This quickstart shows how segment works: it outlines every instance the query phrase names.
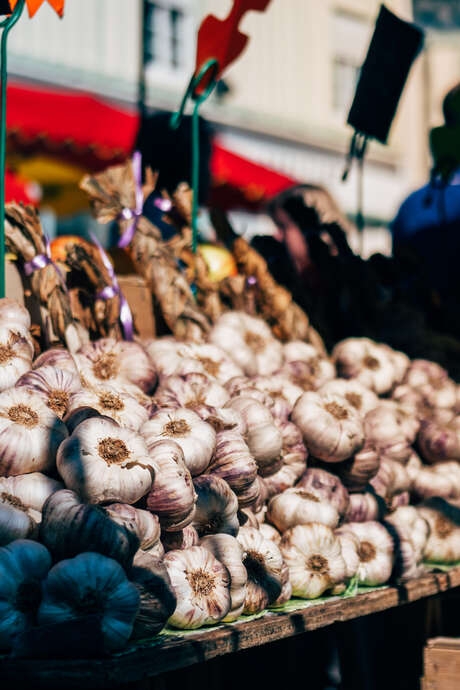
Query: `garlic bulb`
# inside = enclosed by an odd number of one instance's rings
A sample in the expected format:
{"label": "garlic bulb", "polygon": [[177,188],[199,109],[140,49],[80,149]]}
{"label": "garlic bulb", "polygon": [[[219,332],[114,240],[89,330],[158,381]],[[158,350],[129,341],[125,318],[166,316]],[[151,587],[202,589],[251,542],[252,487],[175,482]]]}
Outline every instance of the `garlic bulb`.
{"label": "garlic bulb", "polygon": [[367,388],[357,380],[353,379],[334,379],[322,385],[318,392],[323,395],[327,394],[338,395],[346,399],[349,404],[357,410],[357,412],[364,416],[371,410],[378,406],[379,402],[377,395]]}
{"label": "garlic bulb", "polygon": [[394,400],[383,400],[379,402],[378,408],[374,409],[368,418],[374,417],[376,421],[379,417],[383,424],[393,425],[395,435],[401,430],[409,443],[413,443],[420,428],[420,422],[416,416],[414,418],[413,410],[410,406],[407,407],[402,404],[398,403]]}
{"label": "garlic bulb", "polygon": [[339,528],[335,533],[340,542],[341,551],[345,564],[345,578],[348,580],[352,579],[356,574],[360,563],[359,552],[359,547],[360,543],[358,538],[351,532]]}
{"label": "garlic bulb", "polygon": [[238,517],[240,526],[246,526],[253,527],[258,530],[263,521],[265,513],[263,517],[259,522],[258,516],[254,513],[252,508],[248,508],[246,509],[240,509],[238,512]]}
{"label": "garlic bulb", "polygon": [[431,463],[439,462],[450,459],[460,461],[460,417],[456,416],[450,422],[443,424],[433,420],[424,420],[421,425],[420,431],[417,438],[419,449],[424,460]]}
{"label": "garlic bulb", "polygon": [[84,406],[84,407],[77,408],[73,411],[67,414],[63,421],[65,422],[69,435],[73,433],[79,424],[88,419],[95,418],[108,420],[109,422],[113,421],[111,417],[101,415],[98,411],[91,407]]}
{"label": "garlic bulb", "polygon": [[176,532],[165,532],[162,536],[162,542],[165,552],[173,550],[181,550],[199,545],[199,536],[195,528],[191,525],[189,525]]}
{"label": "garlic bulb", "polygon": [[380,453],[374,442],[366,440],[365,445],[351,458],[335,466],[335,470],[343,483],[350,493],[359,493],[364,491],[369,482],[377,473],[380,466]]}
{"label": "garlic bulb", "polygon": [[247,425],[248,430],[246,440],[251,453],[257,463],[259,474],[267,476],[277,471],[281,467],[282,434],[275,425],[272,414],[260,403],[248,397],[240,396],[230,400],[227,406],[240,414]]}
{"label": "garlic bulb", "polygon": [[258,376],[252,379],[251,380],[252,384],[261,391],[269,394],[274,399],[281,398],[288,406],[289,414],[290,414],[296,402],[303,392],[301,387],[296,385],[287,377],[277,374],[278,375],[266,376]]}
{"label": "garlic bulb", "polygon": [[386,459],[394,460],[405,463],[411,455],[411,449],[410,444],[414,441],[408,438],[406,429],[400,423],[393,410],[381,405],[371,411],[364,417],[364,431],[367,444],[376,449],[381,460]]}
{"label": "garlic bulb", "polygon": [[156,373],[152,362],[142,346],[137,343],[129,341],[116,341],[111,338],[106,338],[84,345],[74,357],[81,375],[85,382],[93,386],[111,383],[121,380],[125,380],[137,386],[143,391],[148,393],[154,388],[156,380]]}
{"label": "garlic bulb", "polygon": [[72,355],[68,350],[60,347],[56,347],[42,352],[34,361],[32,369],[36,370],[44,366],[64,370],[74,374],[78,374],[78,370]]}
{"label": "garlic bulb", "polygon": [[309,361],[291,361],[285,363],[278,373],[295,385],[299,387],[304,391],[316,391],[329,381],[334,379],[336,375],[335,367],[330,360],[322,357],[317,356]]}
{"label": "garlic bulb", "polygon": [[[232,398],[240,396],[253,399],[257,401],[265,407],[269,409],[274,419],[281,422],[287,421],[292,410],[292,406],[284,395],[274,390],[272,395],[261,387],[256,386],[256,381],[266,377],[256,377],[248,378],[243,376],[241,377],[236,377],[227,382],[227,390]],[[271,381],[271,376],[266,378]]]}
{"label": "garlic bulb", "polygon": [[165,626],[169,617],[173,614],[177,604],[177,600],[166,568],[164,564],[144,557],[146,552],[141,552],[142,556],[138,561],[139,565],[135,565],[130,572],[130,579],[137,589],[140,599],[139,608],[133,626],[131,639],[136,640],[149,638],[159,633]]}
{"label": "garlic bulb", "polygon": [[349,496],[348,492],[338,477],[323,469],[315,467],[307,469],[298,482],[296,488],[308,491],[312,490],[314,495],[319,496],[330,504],[335,507],[340,517],[344,515],[348,507],[349,501]]}
{"label": "garlic bulb", "polygon": [[229,534],[234,536],[238,533],[239,523],[237,515],[238,509],[238,501],[236,496],[225,481],[217,476],[209,475],[203,475],[194,479],[194,485],[197,496],[196,506],[193,524],[200,537],[209,534]]}
{"label": "garlic bulb", "polygon": [[186,466],[182,449],[178,444],[172,441],[163,440],[151,443],[147,442],[149,453],[155,468],[155,479],[147,497],[147,506],[149,510],[158,515],[162,529],[172,533],[184,528],[192,522],[195,510],[196,495],[190,473]]}
{"label": "garlic bulb", "polygon": [[37,521],[33,517],[33,512],[17,500],[12,497],[2,493],[0,496],[0,546],[4,546],[18,539],[32,539],[36,538],[38,531]]}
{"label": "garlic bulb", "polygon": [[247,582],[248,578],[246,569],[243,563],[243,550],[240,544],[236,538],[227,534],[217,534],[205,536],[201,541],[200,545],[214,555],[217,560],[227,568],[230,578],[230,592],[231,602],[230,609],[227,615],[223,618],[223,622],[230,622],[235,620],[240,616],[243,611],[247,590]]}
{"label": "garlic bulb", "polygon": [[306,447],[311,454],[327,462],[340,462],[350,457],[361,448],[364,442],[363,425],[360,415],[356,411],[344,398],[334,395],[322,395],[312,392],[305,392],[297,402],[292,413],[292,420],[301,430]]}
{"label": "garlic bulb", "polygon": [[141,434],[148,443],[152,443],[158,440],[165,439],[174,441],[182,448],[186,465],[193,477],[205,471],[209,464],[216,445],[216,433],[213,427],[200,419],[198,415],[191,410],[183,408],[174,409],[170,408],[165,408],[154,414],[151,419],[144,424],[141,429]]}
{"label": "garlic bulb", "polygon": [[61,419],[67,414],[70,398],[81,390],[81,385],[80,380],[77,374],[47,365],[43,366],[36,370],[28,372],[20,377],[16,384],[17,387],[25,387],[40,396],[48,407]]}
{"label": "garlic bulb", "polygon": [[244,312],[230,311],[222,315],[211,330],[209,337],[210,342],[223,349],[247,375],[253,376],[261,374],[269,375],[277,371],[282,364],[283,352],[281,343],[275,340],[268,325],[261,319],[250,316]]}
{"label": "garlic bulb", "polygon": [[405,375],[404,382],[405,383],[413,388],[418,388],[421,386],[429,385],[435,389],[440,389],[448,380],[448,375],[447,371],[437,364],[428,360],[418,359],[414,359],[411,363]]}
{"label": "garlic bulb", "polygon": [[51,556],[44,546],[35,542],[21,539],[13,542],[7,546],[0,549],[0,649],[6,651],[11,649],[14,636],[23,633],[34,625],[38,608],[42,597],[42,582],[46,577],[51,566]]}
{"label": "garlic bulb", "polygon": [[229,613],[231,605],[230,584],[230,576],[227,568],[207,549],[199,546],[195,546],[188,549],[172,551],[166,554],[164,560],[177,600],[177,606],[169,620],[169,624],[180,629],[194,629],[202,626],[215,624],[224,618]]}
{"label": "garlic bulb", "polygon": [[282,555],[289,569],[289,574],[293,595],[303,598],[312,599],[316,598],[335,585],[344,582],[346,575],[346,565],[342,556],[340,542],[330,527],[323,524],[314,523],[306,525],[298,525],[287,530],[283,535],[280,547]]}
{"label": "garlic bulb", "polygon": [[369,491],[365,493],[358,493],[350,494],[348,507],[344,517],[344,522],[366,522],[380,519],[381,515],[384,510],[384,504],[382,500]]}
{"label": "garlic bulb", "polygon": [[419,514],[428,524],[430,529],[424,552],[424,556],[427,561],[439,563],[455,563],[460,561],[460,529],[459,525],[441,510],[427,505],[423,505],[417,508]]}
{"label": "garlic bulb", "polygon": [[316,348],[309,343],[297,340],[288,342],[283,345],[283,356],[284,362],[292,362],[301,361],[308,362],[315,358],[317,358],[319,354]]}
{"label": "garlic bulb", "polygon": [[[224,431],[218,433],[216,439],[216,446],[210,464],[207,469],[207,473],[225,480],[236,495],[240,508],[251,504],[247,502],[248,494],[248,490],[255,481],[257,474],[257,466],[252,456],[246,443],[240,433],[232,430]],[[242,493],[243,499],[239,500]]]}
{"label": "garlic bulb", "polygon": [[379,348],[387,353],[393,365],[394,369],[394,379],[397,384],[403,381],[411,363],[411,361],[408,356],[404,353],[400,351],[394,350],[386,344],[380,344]]}
{"label": "garlic bulb", "polygon": [[121,525],[134,534],[139,539],[139,548],[145,552],[156,546],[160,539],[161,530],[158,516],[148,511],[136,508],[127,504],[115,503],[104,508],[109,517],[117,523]]}
{"label": "garlic bulb", "polygon": [[356,379],[365,386],[379,395],[388,393],[397,381],[397,376],[394,364],[387,349],[366,338],[349,338],[342,341],[335,346],[332,355],[339,376],[348,379]]}
{"label": "garlic bulb", "polygon": [[114,559],[126,568],[130,566],[134,555],[139,546],[139,539],[134,534],[124,526],[115,522],[106,511],[99,507],[83,503],[77,494],[69,490],[62,490],[54,493],[48,498],[43,507],[43,514],[40,526],[40,540],[45,544],[56,560],[72,557],[86,551],[95,551]]}
{"label": "garlic bulb", "polygon": [[265,539],[269,539],[279,546],[281,539],[281,535],[276,528],[269,524],[264,522],[259,526],[259,530]]}
{"label": "garlic bulb", "polygon": [[[212,379],[214,379],[223,385],[230,379],[243,373],[241,368],[226,353],[223,349],[215,345],[204,343],[188,343],[187,359],[189,356],[195,364],[195,373],[201,373]],[[179,371],[176,373],[183,373]]]}
{"label": "garlic bulb", "polygon": [[370,484],[373,488],[376,494],[383,498],[390,506],[392,500],[395,495],[409,490],[411,485],[410,477],[403,465],[395,461],[384,459],[381,463],[377,474],[371,479]]}
{"label": "garlic bulb", "polygon": [[138,431],[148,420],[148,412],[136,399],[125,390],[120,391],[116,386],[105,385],[92,389],[84,389],[72,395],[68,403],[69,414],[83,407],[89,407],[94,409],[104,416],[109,417],[121,426],[134,431]]}
{"label": "garlic bulb", "polygon": [[33,350],[28,339],[23,334],[16,332],[5,326],[0,326],[0,391],[3,391],[15,385],[16,381],[31,368],[32,364]]}
{"label": "garlic bulb", "polygon": [[100,623],[104,646],[107,651],[115,651],[123,648],[131,635],[134,621],[139,607],[139,595],[134,584],[129,582],[122,568],[116,561],[96,553],[83,553],[72,559],[61,561],[50,570],[43,586],[43,595],[38,614],[39,625],[56,624],[93,614],[100,616]]}
{"label": "garlic bulb", "polygon": [[99,418],[91,418],[81,423],[67,440],[60,445],[57,458],[57,469],[67,487],[77,492],[86,502],[95,503],[121,502],[131,504],[143,497],[151,488],[154,476],[154,465],[144,441],[141,436],[131,430],[120,427],[114,422]]}
{"label": "garlic bulb", "polygon": [[420,463],[416,470],[410,473],[411,481],[411,491],[419,498],[428,498],[436,496],[443,498],[447,500],[460,498],[460,465],[455,461],[442,463],[432,466],[425,466]]}
{"label": "garlic bulb", "polygon": [[194,410],[204,405],[211,407],[218,408],[223,407],[229,399],[229,395],[225,388],[216,382],[212,381],[206,376],[201,374],[192,373],[184,376],[175,376],[164,379],[158,388],[155,394],[155,401],[159,407],[176,408],[187,408]]}
{"label": "garlic bulb", "polygon": [[22,305],[17,302],[18,301],[5,297],[0,299],[0,322],[4,324],[16,326],[27,332],[31,326],[31,320],[29,311]]}
{"label": "garlic bulb", "polygon": [[341,532],[349,531],[357,537],[359,541],[358,555],[360,562],[357,573],[359,583],[365,585],[373,586],[383,584],[390,578],[393,567],[394,546],[392,538],[386,529],[379,523],[372,521],[365,522],[347,523],[341,527]]}
{"label": "garlic bulb", "polygon": [[50,495],[64,488],[63,484],[39,472],[35,472],[27,474],[8,477],[0,477],[0,496],[5,496],[17,501],[25,507],[34,511],[31,516],[39,522],[41,518],[40,514],[44,504]]}
{"label": "garlic bulb", "polygon": [[0,394],[0,433],[2,440],[0,447],[0,476],[6,476],[24,474],[44,470],[51,470],[54,466],[58,447],[67,436],[67,430],[64,424],[44,402],[40,396],[24,388],[12,388]]}
{"label": "garlic bulb", "polygon": [[279,596],[270,606],[270,608],[276,608],[281,606],[287,602],[292,596],[292,585],[290,581],[289,573],[289,569],[286,563],[283,561],[282,569],[281,574],[281,584],[282,588],[281,592]]}
{"label": "garlic bulb", "polygon": [[423,518],[418,509],[413,506],[403,506],[398,508],[386,517],[386,521],[398,528],[406,529],[414,546],[416,562],[419,563],[423,558],[425,548],[429,533],[429,526],[427,521]]}
{"label": "garlic bulb", "polygon": [[246,569],[248,580],[243,613],[250,614],[260,612],[277,600],[281,593],[282,587],[282,580],[283,560],[278,546],[272,541],[264,538],[262,534],[256,529],[244,526],[240,528],[237,539],[243,549],[243,563]]}
{"label": "garlic bulb", "polygon": [[[190,373],[194,371],[196,364],[188,357],[189,353],[189,344],[184,343],[177,341],[173,336],[165,336],[153,339],[149,338],[142,341],[142,345],[150,358],[155,364],[156,369],[160,378],[172,376],[176,375],[178,370],[183,362],[186,361],[191,363]],[[189,373],[188,371],[183,373]]]}
{"label": "garlic bulb", "polygon": [[296,425],[287,421],[282,423],[278,423],[278,427],[282,434],[283,444],[281,454],[282,466],[277,472],[263,479],[267,490],[269,498],[293,486],[306,469],[306,460],[308,453],[302,439],[302,434]]}
{"label": "garlic bulb", "polygon": [[339,519],[339,514],[335,506],[322,497],[319,491],[311,487],[307,490],[302,488],[287,489],[287,490],[271,499],[268,505],[267,516],[267,520],[273,524],[282,533],[290,527],[316,522],[327,525],[333,528],[337,526]]}

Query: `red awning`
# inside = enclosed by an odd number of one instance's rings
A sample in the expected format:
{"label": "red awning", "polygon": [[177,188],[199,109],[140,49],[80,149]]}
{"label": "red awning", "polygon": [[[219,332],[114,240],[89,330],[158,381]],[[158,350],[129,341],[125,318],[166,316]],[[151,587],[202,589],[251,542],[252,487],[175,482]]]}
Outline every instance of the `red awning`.
{"label": "red awning", "polygon": [[5,174],[5,201],[28,204],[36,204],[39,200],[39,192],[35,184],[23,179],[11,171],[7,170]]}

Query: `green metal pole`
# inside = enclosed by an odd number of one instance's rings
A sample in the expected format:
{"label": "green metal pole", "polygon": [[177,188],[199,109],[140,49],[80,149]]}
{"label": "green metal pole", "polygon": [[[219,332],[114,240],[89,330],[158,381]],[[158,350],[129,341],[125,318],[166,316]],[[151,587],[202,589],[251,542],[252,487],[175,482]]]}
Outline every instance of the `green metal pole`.
{"label": "green metal pole", "polygon": [[0,23],[0,29],[2,29],[0,52],[0,77],[1,81],[0,102],[0,297],[5,297],[5,186],[5,167],[6,145],[6,118],[7,96],[7,40],[9,32],[19,19],[24,8],[25,4],[25,0],[19,0],[12,14]]}

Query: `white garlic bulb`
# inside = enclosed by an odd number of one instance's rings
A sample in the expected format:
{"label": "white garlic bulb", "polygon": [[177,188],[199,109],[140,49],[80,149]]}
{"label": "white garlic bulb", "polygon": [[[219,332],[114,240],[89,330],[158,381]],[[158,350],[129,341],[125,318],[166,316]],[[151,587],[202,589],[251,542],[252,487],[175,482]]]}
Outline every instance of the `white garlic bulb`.
{"label": "white garlic bulb", "polygon": [[285,362],[302,361],[308,362],[318,356],[318,351],[312,344],[301,341],[291,341],[283,344],[283,357]]}
{"label": "white garlic bulb", "polygon": [[143,551],[148,551],[156,546],[160,539],[161,532],[159,518],[155,515],[148,511],[137,508],[127,504],[115,503],[105,507],[106,512],[110,518],[130,531],[139,539],[139,548]]}
{"label": "white garlic bulb", "polygon": [[443,423],[433,419],[427,419],[423,421],[417,439],[420,452],[424,460],[431,463],[435,463],[447,460],[455,460],[460,461],[460,416],[457,416],[447,423]]}
{"label": "white garlic bulb", "polygon": [[345,576],[348,581],[356,575],[360,563],[359,554],[359,540],[352,532],[339,528],[335,533],[338,538],[339,538],[342,556],[345,563]]}
{"label": "white garlic bulb", "polygon": [[[247,502],[248,494],[248,490],[255,481],[257,474],[257,466],[253,458],[245,441],[239,432],[232,430],[217,432],[216,441],[216,446],[210,464],[207,469],[207,473],[212,475],[217,476],[226,481],[232,490],[237,496],[240,508],[251,504]],[[240,494],[244,497],[241,501]]]}
{"label": "white garlic bulb", "polygon": [[147,442],[147,447],[155,468],[155,479],[147,497],[147,506],[149,510],[158,515],[162,529],[172,533],[182,529],[192,522],[195,510],[196,495],[191,475],[185,464],[183,452],[180,446],[173,441],[162,440],[151,443]]}
{"label": "white garlic bulb", "polygon": [[440,389],[448,380],[448,372],[438,364],[427,360],[419,359],[414,359],[411,363],[407,371],[403,382],[413,388],[418,388],[421,386],[429,385],[435,389]]}
{"label": "white garlic bulb", "polygon": [[457,461],[445,462],[430,466],[422,465],[420,461],[415,470],[415,463],[417,462],[414,458],[410,461],[412,464],[410,468],[407,464],[406,468],[411,470],[409,473],[411,480],[411,490],[415,496],[425,499],[437,496],[449,500],[458,500],[460,497],[460,466]]}
{"label": "white garlic bulb", "polygon": [[259,525],[259,530],[265,539],[269,539],[279,546],[281,539],[281,534],[276,528],[269,524],[265,522]]}
{"label": "white garlic bulb", "polygon": [[227,406],[241,415],[247,426],[248,430],[246,440],[249,448],[258,466],[259,474],[267,476],[277,471],[281,465],[281,454],[283,442],[282,434],[276,426],[272,415],[269,410],[256,400],[244,396],[240,396],[230,400]]}
{"label": "white garlic bulb", "polygon": [[18,301],[5,297],[0,299],[0,322],[4,324],[16,326],[27,332],[30,328],[31,324],[30,312],[22,305],[17,302]]}
{"label": "white garlic bulb", "polygon": [[230,577],[230,589],[231,605],[228,614],[223,618],[223,622],[230,622],[236,620],[243,612],[247,589],[247,582],[248,578],[246,569],[243,563],[243,550],[240,544],[236,538],[227,534],[216,534],[203,537],[200,543],[201,546],[211,552],[219,562],[223,564],[227,569]]}
{"label": "white garlic bulb", "polygon": [[235,537],[238,532],[239,524],[237,515],[238,509],[238,499],[227,483],[219,477],[211,475],[203,475],[194,479],[194,485],[197,496],[193,525],[201,537],[207,534],[229,534]]}
{"label": "white garlic bulb", "polygon": [[380,465],[380,451],[376,443],[367,439],[363,447],[349,459],[339,464],[335,465],[335,470],[343,483],[350,493],[358,493],[365,490],[369,482],[378,472]]}
{"label": "white garlic bulb", "polygon": [[260,531],[252,527],[245,526],[240,528],[237,538],[243,550],[243,563],[247,572],[248,579],[243,613],[248,614],[258,613],[277,600],[282,590],[282,580],[283,560],[278,546],[271,540],[265,538]]}
{"label": "white garlic bulb", "polygon": [[38,369],[44,366],[48,366],[67,371],[74,374],[78,374],[78,370],[72,355],[68,350],[62,347],[56,347],[43,351],[34,361],[32,369]]}
{"label": "white garlic bulb", "polygon": [[339,519],[339,514],[337,510],[333,505],[323,498],[317,490],[312,488],[308,490],[294,487],[283,492],[283,493],[273,497],[268,504],[267,516],[267,520],[276,526],[281,533],[293,526],[315,522],[327,525],[333,528],[337,526]]}
{"label": "white garlic bulb", "polygon": [[99,615],[104,646],[107,651],[115,651],[123,648],[131,635],[134,621],[139,607],[139,594],[134,584],[129,582],[122,567],[114,560],[97,553],[83,553],[72,559],[61,561],[50,570],[43,586],[43,595],[38,614],[39,625],[49,625],[77,619],[85,615]]}
{"label": "white garlic bulb", "polygon": [[[215,380],[223,385],[230,379],[243,373],[241,368],[227,354],[223,349],[214,345],[206,343],[190,343],[188,346],[187,358],[190,357],[195,364],[194,372],[204,374],[210,378]],[[177,373],[182,373],[182,371],[177,371]]]}
{"label": "white garlic bulb", "polygon": [[342,341],[335,346],[332,355],[339,376],[348,379],[355,379],[379,395],[389,392],[395,383],[400,372],[396,372],[394,363],[387,349],[367,338],[349,338]]}
{"label": "white garlic bulb", "polygon": [[24,506],[34,511],[33,517],[38,521],[41,519],[40,514],[44,504],[50,495],[64,488],[63,484],[39,472],[32,472],[32,473],[7,477],[0,477],[0,495],[5,495],[17,500]]}
{"label": "white garlic bulb", "polygon": [[381,350],[386,351],[393,365],[394,369],[394,375],[395,383],[398,384],[403,381],[411,363],[411,361],[408,356],[404,353],[400,351],[395,350],[385,344],[380,344],[379,347]]}
{"label": "white garlic bulb", "polygon": [[102,415],[109,417],[121,426],[137,432],[148,419],[148,412],[136,399],[125,390],[121,390],[115,386],[105,385],[97,388],[89,389],[84,389],[75,393],[70,399],[68,403],[68,410],[69,414],[84,407],[89,407],[95,409]]}
{"label": "white garlic bulb", "polygon": [[216,433],[213,427],[205,422],[193,411],[185,408],[165,408],[154,414],[141,428],[141,434],[147,442],[152,443],[158,440],[165,439],[174,441],[182,448],[186,465],[194,477],[205,471],[211,460],[216,444]]}
{"label": "white garlic bulb", "polygon": [[287,421],[276,424],[281,432],[283,442],[281,456],[282,466],[277,472],[264,478],[264,482],[268,493],[269,498],[293,486],[306,469],[306,461],[308,453],[302,439],[302,434],[296,425]]}
{"label": "white garlic bulb", "polygon": [[0,447],[0,476],[16,475],[45,470],[51,470],[55,465],[56,453],[61,443],[67,436],[67,430],[64,424],[49,407],[45,404],[40,396],[24,388],[12,388],[0,394],[0,432],[2,440]]}
{"label": "white garlic bulb", "polygon": [[34,625],[38,608],[42,597],[42,582],[46,577],[51,566],[51,556],[44,546],[35,542],[21,539],[13,542],[7,546],[0,549],[0,649],[6,651],[11,649],[14,636],[26,631]]}
{"label": "white garlic bulb", "polygon": [[349,502],[349,496],[348,492],[340,480],[337,476],[323,469],[317,467],[313,467],[306,470],[296,485],[296,488],[307,491],[311,490],[313,494],[320,497],[335,507],[340,517],[346,513]]}
{"label": "white garlic bulb", "polygon": [[424,556],[427,561],[439,563],[455,563],[460,561],[460,529],[459,525],[441,510],[429,505],[423,505],[417,508],[419,514],[428,524],[430,529],[427,541],[425,545]]}
{"label": "white garlic bulb", "polygon": [[270,604],[269,608],[276,608],[281,606],[287,602],[292,596],[292,585],[290,581],[289,573],[289,569],[286,563],[283,560],[283,564],[281,574],[281,583],[282,587],[281,592],[278,598],[271,604]]}
{"label": "white garlic bulb", "polygon": [[335,366],[330,360],[319,356],[317,356],[309,361],[291,361],[285,363],[278,373],[289,380],[304,391],[316,391],[329,381],[334,379],[336,375]]}
{"label": "white garlic bulb", "polygon": [[84,345],[75,356],[75,360],[81,375],[85,382],[93,386],[98,386],[124,380],[136,385],[143,391],[148,393],[154,388],[156,380],[156,373],[152,362],[142,346],[137,343],[129,341],[117,341],[111,338],[106,338]]}
{"label": "white garlic bulb", "polygon": [[202,374],[193,373],[182,376],[175,376],[164,379],[156,391],[154,400],[159,407],[176,408],[187,408],[194,410],[204,405],[211,407],[218,408],[223,407],[229,399],[229,395],[225,388],[215,381],[211,381],[208,377]]}
{"label": "white garlic bulb", "polygon": [[15,385],[16,381],[31,368],[32,364],[33,350],[28,339],[22,334],[14,331],[3,325],[0,328],[0,391],[3,391]]}
{"label": "white garlic bulb", "polygon": [[371,444],[376,450],[380,458],[394,460],[405,463],[410,456],[411,450],[410,446],[414,439],[408,438],[407,429],[402,424],[391,408],[380,405],[368,413],[364,419],[364,431],[367,444]]}
{"label": "white garlic bulb", "polygon": [[199,546],[195,546],[188,549],[172,551],[166,554],[164,560],[177,600],[177,606],[169,620],[169,624],[180,629],[193,629],[219,622],[229,613],[231,605],[230,582],[230,576],[227,568],[207,549]]}
{"label": "white garlic bulb", "polygon": [[57,469],[67,487],[77,492],[86,502],[95,503],[121,502],[131,504],[143,497],[151,488],[155,472],[153,463],[143,438],[131,430],[120,427],[114,422],[99,418],[91,418],[78,425],[73,433],[59,448],[57,459]]}
{"label": "white garlic bulb", "polygon": [[72,372],[61,369],[48,365],[44,365],[38,369],[30,371],[20,377],[16,384],[17,387],[24,387],[32,391],[41,397],[47,406],[61,419],[67,414],[70,398],[81,390],[81,385],[80,380],[77,374]]}
{"label": "white garlic bulb", "polygon": [[261,374],[268,375],[275,373],[281,367],[283,356],[282,345],[274,338],[268,325],[261,319],[250,316],[244,312],[230,311],[222,315],[211,330],[209,337],[210,342],[223,349],[247,375],[253,376]]}
{"label": "white garlic bulb", "polygon": [[382,499],[381,499],[370,492],[364,493],[356,493],[350,494],[348,507],[344,517],[344,522],[366,522],[380,519],[385,505]]}
{"label": "white garlic bulb", "polygon": [[359,583],[365,585],[373,586],[383,584],[390,578],[393,568],[394,546],[393,541],[388,531],[379,523],[372,521],[367,522],[345,523],[341,528],[341,532],[349,531],[355,535],[359,541],[359,545],[358,554],[360,561],[357,573]]}
{"label": "white garlic bulb", "polygon": [[306,447],[311,454],[327,462],[340,462],[350,457],[362,447],[364,442],[363,424],[360,416],[355,409],[342,397],[328,394],[323,396],[313,392],[305,392],[297,402],[292,413],[292,420],[301,430]]}
{"label": "white garlic bulb", "polygon": [[16,499],[5,494],[0,494],[0,546],[4,546],[18,539],[36,539],[38,532],[38,525],[33,516],[33,511],[29,509]]}
{"label": "white garlic bulb", "polygon": [[378,406],[379,400],[376,394],[357,380],[353,379],[334,379],[324,384],[318,391],[321,394],[327,394],[338,395],[346,399],[349,404],[357,410],[357,412],[364,416],[371,410]]}
{"label": "white garlic bulb", "polygon": [[338,584],[343,583],[346,577],[346,565],[342,556],[340,542],[330,527],[317,523],[312,523],[307,525],[298,525],[287,530],[283,535],[280,546],[282,555],[289,569],[289,574],[293,595],[303,598],[312,599],[319,597],[327,590]]}
{"label": "white garlic bulb", "polygon": [[423,558],[426,544],[429,534],[429,526],[427,521],[423,518],[418,509],[413,506],[400,506],[396,510],[386,517],[386,521],[395,526],[406,530],[414,546],[416,563],[419,563]]}

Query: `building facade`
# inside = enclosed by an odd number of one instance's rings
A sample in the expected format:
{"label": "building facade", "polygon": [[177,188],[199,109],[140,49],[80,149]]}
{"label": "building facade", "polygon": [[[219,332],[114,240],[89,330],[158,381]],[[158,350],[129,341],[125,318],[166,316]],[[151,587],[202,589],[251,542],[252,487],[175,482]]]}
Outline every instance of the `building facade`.
{"label": "building facade", "polygon": [[[203,107],[202,113],[215,124],[222,143],[237,153],[303,181],[325,185],[350,215],[356,210],[356,171],[344,185],[341,181],[345,156],[352,132],[345,122],[361,64],[365,56],[380,3],[373,0],[273,0],[265,13],[248,13],[241,27],[252,39],[244,55],[224,74],[225,85]],[[125,0],[68,0],[63,21],[45,5],[32,23],[24,19],[11,34],[9,72],[18,77],[89,91],[108,99],[136,105],[141,78],[145,77],[145,101],[150,108],[176,109],[194,66],[196,27],[208,11],[224,18],[232,5],[230,0]],[[364,183],[365,216],[379,224],[389,222],[403,197],[427,178],[429,167],[427,129],[440,121],[440,101],[444,92],[459,76],[460,52],[453,42],[427,41],[427,48],[412,69],[387,146],[371,143],[366,161]],[[404,18],[411,19],[411,0],[393,0],[385,4]]]}

